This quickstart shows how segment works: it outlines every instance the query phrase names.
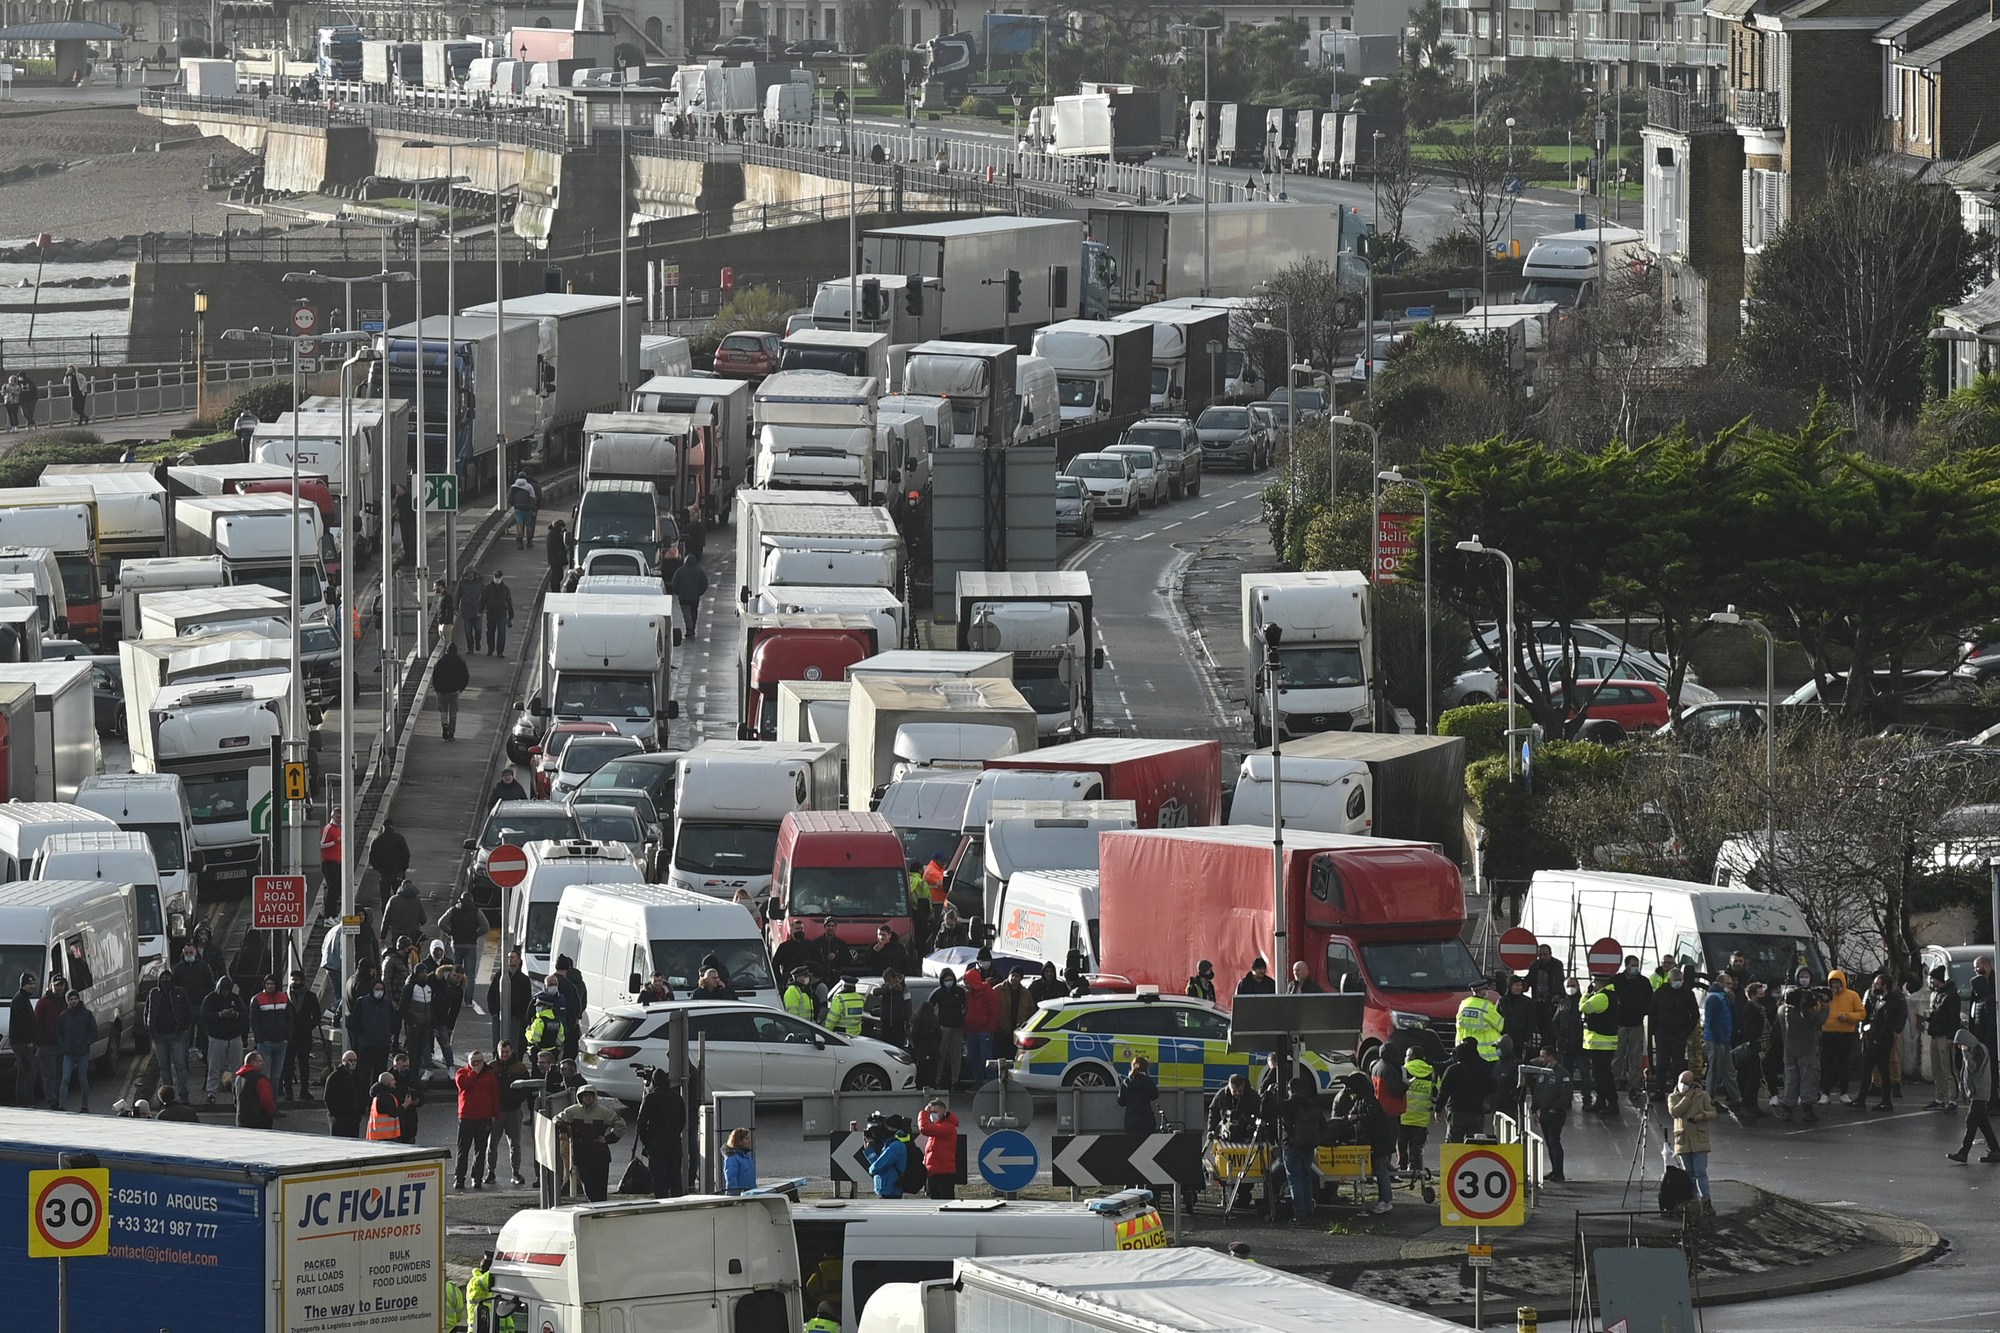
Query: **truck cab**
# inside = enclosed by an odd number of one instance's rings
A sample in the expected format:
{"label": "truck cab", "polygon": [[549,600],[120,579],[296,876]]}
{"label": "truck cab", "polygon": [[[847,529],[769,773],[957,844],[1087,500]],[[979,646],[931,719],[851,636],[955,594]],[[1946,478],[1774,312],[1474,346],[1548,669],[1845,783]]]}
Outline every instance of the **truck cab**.
{"label": "truck cab", "polygon": [[957,576],[959,642],[969,650],[1012,653],[1014,683],[1036,711],[1040,736],[1076,739],[1090,733],[1094,717],[1093,677],[1103,655],[1095,640],[1092,590],[1088,575],[1077,571],[1021,572],[965,571]]}
{"label": "truck cab", "polygon": [[745,615],[739,661],[742,674],[739,691],[743,709],[739,724],[739,740],[778,740],[777,686],[781,681],[842,681],[846,668],[875,654],[879,637],[875,625],[863,616],[771,615]]}
{"label": "truck cab", "polygon": [[673,630],[671,600],[663,595],[647,598],[569,593],[547,595],[543,601],[546,693],[529,700],[525,710],[537,720],[608,722],[620,735],[635,737],[651,748],[665,745],[668,720],[679,714],[677,702],[669,699]]}
{"label": "truck cab", "polygon": [[822,940],[838,972],[871,970],[869,956],[879,928],[886,925],[907,948],[915,945],[903,848],[890,822],[876,811],[796,811],[785,816],[776,845],[767,930],[772,948],[789,938],[791,925],[798,924],[808,939]]}
{"label": "truck cab", "polygon": [[101,642],[103,592],[99,568],[97,503],[94,490],[80,486],[0,488],[0,546],[52,549],[62,578],[64,609],[70,635],[95,646]]}
{"label": "truck cab", "polygon": [[[1269,745],[1274,727],[1284,739],[1320,732],[1375,729],[1376,709],[1370,678],[1372,624],[1367,579],[1358,570],[1242,575],[1242,638],[1245,654],[1245,683],[1256,746]],[[1278,628],[1280,672],[1274,704],[1264,663],[1267,655],[1267,626]]]}
{"label": "truck cab", "polygon": [[163,686],[152,699],[144,743],[134,729],[134,764],[180,776],[190,804],[202,886],[212,893],[247,893],[252,877],[265,869],[273,808],[271,742],[282,733],[280,714],[290,690],[289,672],[221,682],[203,681]]}
{"label": "truck cab", "polygon": [[912,349],[904,369],[903,391],[907,394],[942,397],[950,402],[952,421],[949,448],[1000,447],[1010,442],[1019,415],[1015,405],[1018,351],[1013,345],[944,341],[925,342]]}
{"label": "truck cab", "polygon": [[656,486],[650,481],[623,479],[595,479],[587,481],[574,516],[571,552],[574,564],[580,564],[592,552],[599,549],[636,551],[648,572],[657,567],[661,541],[660,508]]}
{"label": "truck cab", "polygon": [[1599,296],[1599,282],[1636,265],[1641,272],[1648,263],[1642,232],[1622,227],[1599,227],[1545,235],[1536,240],[1523,264],[1522,275],[1526,283],[1520,299],[1524,303],[1555,302],[1559,307],[1574,308],[1589,304]]}
{"label": "truck cab", "polygon": [[[1353,760],[1317,758],[1284,754],[1280,765],[1282,812],[1286,828],[1365,836],[1373,831],[1373,781],[1368,764]],[[1229,813],[1230,824],[1270,825],[1273,812],[1273,763],[1269,752],[1256,752],[1244,756]]]}
{"label": "truck cab", "polygon": [[669,883],[726,900],[742,889],[755,902],[769,895],[779,832],[786,816],[796,811],[839,808],[841,751],[837,745],[707,741],[682,757],[677,785],[674,844]]}

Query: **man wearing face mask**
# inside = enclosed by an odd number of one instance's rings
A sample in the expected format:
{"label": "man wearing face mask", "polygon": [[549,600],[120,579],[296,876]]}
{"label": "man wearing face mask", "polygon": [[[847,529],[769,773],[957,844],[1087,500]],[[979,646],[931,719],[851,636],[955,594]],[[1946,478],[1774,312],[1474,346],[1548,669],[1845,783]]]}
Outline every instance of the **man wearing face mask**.
{"label": "man wearing face mask", "polygon": [[1677,967],[1670,971],[1668,980],[1655,994],[1650,1020],[1653,1043],[1652,1058],[1657,1101],[1663,1099],[1667,1090],[1676,1086],[1680,1073],[1688,1067],[1687,1042],[1700,1025],[1700,1010],[1685,969]]}
{"label": "man wearing face mask", "polygon": [[354,999],[348,1019],[350,1039],[355,1045],[362,1070],[370,1081],[388,1067],[394,1033],[395,1009],[382,981],[377,976],[368,990]]}
{"label": "man wearing face mask", "polygon": [[324,1082],[324,1104],[328,1118],[330,1134],[335,1137],[361,1138],[362,1121],[366,1113],[369,1089],[369,1078],[363,1074],[358,1053],[350,1050],[343,1053],[341,1059],[328,1074]]}

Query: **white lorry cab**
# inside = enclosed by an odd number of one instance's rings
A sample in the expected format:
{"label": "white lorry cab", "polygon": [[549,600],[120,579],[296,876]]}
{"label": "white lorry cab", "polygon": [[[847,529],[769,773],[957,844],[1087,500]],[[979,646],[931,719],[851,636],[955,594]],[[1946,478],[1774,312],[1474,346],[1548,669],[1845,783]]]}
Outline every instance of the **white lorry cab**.
{"label": "white lorry cab", "polygon": [[116,1056],[137,1028],[138,982],[135,897],[131,885],[94,880],[18,880],[0,885],[0,968],[12,980],[31,973],[42,986],[58,974],[79,992],[97,1019],[100,1039],[92,1047],[92,1058]]}
{"label": "white lorry cab", "polygon": [[[1274,724],[1284,739],[1325,731],[1373,730],[1375,711],[1367,670],[1371,657],[1372,616],[1366,576],[1357,570],[1241,575],[1241,597],[1246,701],[1252,714],[1256,746],[1270,745]],[[1281,636],[1278,648],[1281,670],[1273,709],[1264,664],[1268,627],[1276,627]]]}
{"label": "white lorry cab", "polygon": [[1074,953],[1082,973],[1100,972],[1099,921],[1100,874],[1094,870],[1021,870],[1009,877],[996,921],[998,935],[993,945],[996,954],[1042,963],[1053,963],[1060,972],[1067,968]]}
{"label": "white lorry cab", "polygon": [[194,844],[192,813],[180,776],[168,772],[92,775],[81,782],[74,804],[112,819],[120,829],[145,835],[152,849],[163,901],[194,900],[195,878],[189,855]]}
{"label": "white lorry cab", "polygon": [[842,748],[836,744],[717,740],[703,742],[683,756],[677,787],[673,857],[669,880],[676,887],[730,900],[741,889],[759,902],[769,894],[779,831],[785,815],[796,811],[841,809]]}
{"label": "white lorry cab", "polygon": [[58,834],[47,839],[33,861],[32,880],[95,880],[132,886],[134,899],[137,965],[142,978],[149,978],[165,960],[169,937],[182,938],[190,933],[194,903],[184,885],[178,897],[167,897],[162,888],[151,844],[144,834],[115,829]]}
{"label": "white lorry cab", "polygon": [[1136,803],[1131,800],[1074,802],[1002,800],[991,802],[985,836],[986,897],[985,921],[998,920],[1007,888],[1016,874],[1032,871],[1095,871],[1099,865],[1099,834],[1137,828]]}
{"label": "white lorry cab", "polygon": [[548,975],[555,952],[552,947],[558,913],[565,893],[572,885],[644,885],[644,876],[633,857],[620,844],[576,839],[561,841],[534,841],[523,845],[529,867],[520,885],[509,892],[513,934],[522,952],[525,972],[536,981]]}
{"label": "white lorry cab", "polygon": [[654,971],[661,973],[676,996],[691,996],[697,989],[703,959],[714,956],[740,1000],[780,1009],[782,1002],[758,923],[742,904],[659,884],[573,884],[564,891],[556,912],[553,953],[569,955],[580,969],[588,997],[584,1029],[589,1030],[613,1007],[638,1003],[638,994]]}
{"label": "white lorry cab", "polygon": [[[1373,831],[1373,785],[1370,767],[1362,761],[1284,754],[1280,764],[1284,825],[1310,831],[1365,836]],[[1229,810],[1228,823],[1269,825],[1272,815],[1273,763],[1268,750],[1245,755]]]}
{"label": "white lorry cab", "polygon": [[1583,976],[1590,946],[1602,939],[1616,940],[1622,954],[1638,956],[1647,971],[1664,958],[1691,958],[1705,974],[1723,972],[1735,951],[1745,954],[1751,976],[1773,987],[1790,981],[1799,966],[1810,968],[1816,981],[1826,977],[1822,955],[1798,907],[1783,896],[1634,874],[1578,870],[1536,870],[1523,903],[1520,923],[1548,945],[1574,976]]}

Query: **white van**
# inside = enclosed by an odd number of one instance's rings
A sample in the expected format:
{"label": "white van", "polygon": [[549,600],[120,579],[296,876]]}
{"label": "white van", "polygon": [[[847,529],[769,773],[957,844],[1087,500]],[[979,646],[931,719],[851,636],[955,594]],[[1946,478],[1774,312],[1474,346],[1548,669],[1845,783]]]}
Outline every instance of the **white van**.
{"label": "white van", "polygon": [[1045,357],[1022,355],[1016,361],[1018,417],[1014,440],[1016,446],[1040,443],[1054,443],[1062,423],[1058,378],[1053,363]]}
{"label": "white van", "polygon": [[1054,964],[1059,972],[1067,968],[1070,952],[1078,952],[1083,973],[1099,972],[1099,870],[1021,870],[1009,878],[996,921],[998,933],[992,946],[995,955]]}
{"label": "white van", "polygon": [[144,834],[117,829],[64,833],[47,838],[34,859],[31,880],[94,880],[132,884],[134,892],[137,965],[142,978],[149,979],[167,956],[169,937],[183,938],[190,934],[193,904],[185,889],[177,899],[164,893],[151,844]]}
{"label": "white van", "polygon": [[1572,976],[1584,977],[1589,946],[1601,939],[1615,939],[1622,954],[1638,956],[1647,971],[1664,957],[1693,958],[1704,973],[1724,971],[1734,951],[1745,953],[1751,975],[1773,986],[1788,981],[1799,966],[1809,967],[1817,979],[1826,977],[1822,956],[1797,906],[1778,895],[1633,874],[1577,870],[1543,870],[1534,872],[1519,923],[1551,947]]}
{"label": "white van", "polygon": [[580,840],[534,841],[523,845],[528,862],[527,873],[519,887],[511,891],[512,935],[522,953],[526,974],[538,981],[549,973],[553,956],[560,952],[552,949],[558,910],[566,890],[573,885],[645,884],[645,876],[632,856],[619,844]]}
{"label": "white van", "polygon": [[92,1051],[93,1058],[112,1057],[129,1048],[128,1039],[137,1031],[136,901],[130,885],[94,880],[18,880],[0,885],[0,973],[16,984],[23,973],[32,973],[42,984],[58,973],[80,992],[97,1019],[101,1036]]}
{"label": "white van", "polygon": [[1135,801],[1072,802],[1009,799],[991,801],[985,839],[985,921],[997,920],[1006,886],[1014,875],[1025,871],[1092,871],[1099,867],[1099,836],[1102,832],[1130,830],[1138,827]]}
{"label": "white van", "polygon": [[[1367,836],[1373,831],[1372,774],[1367,764],[1362,761],[1286,755],[1282,761],[1282,811],[1285,827],[1315,832]],[[1245,754],[1229,810],[1228,823],[1269,825],[1272,817],[1272,765],[1270,753],[1261,751]]]}
{"label": "white van", "polygon": [[552,952],[574,958],[588,994],[584,1030],[594,1026],[611,1007],[636,1003],[638,993],[653,972],[661,972],[677,998],[695,998],[702,959],[715,954],[740,1000],[776,1008],[783,1007],[763,937],[749,910],[739,903],[661,884],[576,884],[564,890],[556,916]]}
{"label": "white van", "polygon": [[145,835],[152,847],[163,902],[187,901],[190,913],[195,899],[195,868],[190,863],[190,851],[194,842],[191,809],[181,777],[176,773],[132,773],[88,776],[81,782],[74,804],[112,819],[121,829]]}
{"label": "white van", "polygon": [[67,803],[16,801],[0,805],[0,882],[31,879],[34,860],[47,839],[62,834],[80,832],[115,832],[119,826],[108,816]]}

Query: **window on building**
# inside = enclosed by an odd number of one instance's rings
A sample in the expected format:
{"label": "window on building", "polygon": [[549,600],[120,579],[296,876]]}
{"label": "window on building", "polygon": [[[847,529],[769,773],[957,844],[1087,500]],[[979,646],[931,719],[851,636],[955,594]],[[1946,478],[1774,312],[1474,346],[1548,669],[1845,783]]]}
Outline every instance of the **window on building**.
{"label": "window on building", "polygon": [[909,24],[909,45],[914,48],[923,42],[923,17],[920,11],[913,10],[908,12]]}

